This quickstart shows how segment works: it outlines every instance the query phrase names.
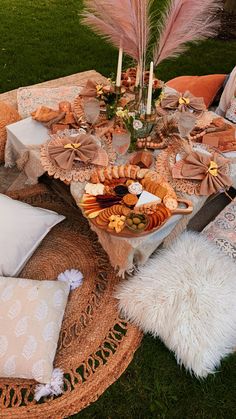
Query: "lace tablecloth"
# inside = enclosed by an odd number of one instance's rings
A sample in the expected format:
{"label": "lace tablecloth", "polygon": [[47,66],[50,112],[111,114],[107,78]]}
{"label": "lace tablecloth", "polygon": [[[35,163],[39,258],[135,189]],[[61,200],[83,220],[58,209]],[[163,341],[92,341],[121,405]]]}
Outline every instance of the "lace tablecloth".
{"label": "lace tablecloth", "polygon": [[[144,264],[156,248],[162,243],[166,246],[179,234],[185,229],[190,220],[200,209],[206,201],[206,197],[198,196],[190,196],[186,195],[182,196],[193,201],[194,210],[192,214],[183,216],[173,216],[162,228],[155,232],[139,238],[125,239],[113,236],[93,226],[91,226],[96,232],[102,245],[108,254],[111,262],[114,267],[118,268],[120,274],[133,269],[134,265]],[[10,142],[6,144],[5,161],[6,165],[11,166],[17,163],[20,168],[24,170],[28,178],[28,183],[37,183],[38,178],[45,172],[40,161],[40,146],[34,145],[32,140],[32,144],[26,146],[23,144],[15,142]],[[62,85],[77,85],[84,86],[89,78],[101,83],[104,79],[100,74],[93,71],[81,73],[39,84],[38,86],[51,87],[56,87]],[[84,190],[84,183],[71,183],[71,193],[78,203]],[[16,102],[17,90],[0,94],[0,99],[6,101],[16,107]],[[236,157],[231,165],[231,176],[233,180],[233,185],[236,189]]]}

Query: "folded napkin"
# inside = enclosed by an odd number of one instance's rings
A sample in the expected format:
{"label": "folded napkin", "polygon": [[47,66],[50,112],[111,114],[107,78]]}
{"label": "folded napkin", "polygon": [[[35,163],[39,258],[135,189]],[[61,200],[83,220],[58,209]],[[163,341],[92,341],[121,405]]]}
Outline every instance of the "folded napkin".
{"label": "folded napkin", "polygon": [[96,83],[90,79],[87,82],[85,87],[81,90],[80,94],[81,96],[92,97],[96,97],[97,95],[97,83]]}
{"label": "folded napkin", "polygon": [[210,195],[227,188],[232,185],[232,181],[229,176],[225,174],[226,170],[229,160],[223,157],[216,153],[210,156],[196,151],[197,152],[192,152],[183,159],[175,164],[172,170],[172,174],[173,178],[178,179],[182,179],[197,180],[201,181],[200,188],[200,195]]}
{"label": "folded napkin", "polygon": [[202,97],[196,97],[192,95],[189,91],[187,91],[183,94],[176,92],[175,94],[171,94],[165,97],[161,100],[161,108],[167,110],[179,110],[180,112],[189,111],[196,112],[194,113],[200,114],[206,110],[206,108],[204,100]]}
{"label": "folded napkin", "polygon": [[74,162],[78,160],[86,164],[94,164],[104,166],[108,166],[108,157],[106,151],[101,148],[94,137],[88,134],[79,134],[81,135],[70,137],[58,138],[56,142],[52,141],[48,146],[48,152],[50,157],[55,160],[58,166],[65,170],[71,170]]}

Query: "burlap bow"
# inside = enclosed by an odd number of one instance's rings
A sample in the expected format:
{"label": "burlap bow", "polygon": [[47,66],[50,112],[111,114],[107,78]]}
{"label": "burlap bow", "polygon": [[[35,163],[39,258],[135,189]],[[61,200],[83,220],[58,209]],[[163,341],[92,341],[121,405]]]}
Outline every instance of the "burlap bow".
{"label": "burlap bow", "polygon": [[91,163],[96,165],[107,166],[108,164],[108,157],[106,151],[101,148],[97,143],[93,136],[86,134],[79,134],[81,135],[70,137],[58,138],[57,144],[53,143],[48,145],[48,152],[50,157],[55,160],[55,161],[59,167],[65,170],[71,170],[75,161],[80,161],[85,164],[89,164]]}
{"label": "burlap bow", "polygon": [[187,111],[191,111],[195,113],[200,114],[205,111],[206,111],[206,108],[203,97],[196,97],[192,95],[188,90],[184,94],[176,92],[176,94],[172,94],[167,96],[163,98],[160,105],[162,109],[167,110],[178,110],[181,112]]}
{"label": "burlap bow", "polygon": [[186,179],[193,180],[197,180],[201,181],[200,188],[200,195],[210,195],[215,193],[218,191],[226,189],[232,185],[232,181],[226,173],[227,166],[230,161],[216,153],[210,156],[199,152],[191,152],[187,157],[175,164],[172,170],[172,174],[173,178]]}

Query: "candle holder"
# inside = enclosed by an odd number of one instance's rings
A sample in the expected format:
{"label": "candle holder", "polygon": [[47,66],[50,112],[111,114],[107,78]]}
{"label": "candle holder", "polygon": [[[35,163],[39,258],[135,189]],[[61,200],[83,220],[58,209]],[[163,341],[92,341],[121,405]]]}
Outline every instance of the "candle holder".
{"label": "candle holder", "polygon": [[139,113],[137,113],[133,116],[132,123],[126,128],[130,131],[131,139],[131,143],[129,151],[132,151],[136,149],[138,145],[139,141],[139,139],[141,139],[149,137],[154,127],[156,122],[152,115],[150,117],[142,116],[141,117]]}

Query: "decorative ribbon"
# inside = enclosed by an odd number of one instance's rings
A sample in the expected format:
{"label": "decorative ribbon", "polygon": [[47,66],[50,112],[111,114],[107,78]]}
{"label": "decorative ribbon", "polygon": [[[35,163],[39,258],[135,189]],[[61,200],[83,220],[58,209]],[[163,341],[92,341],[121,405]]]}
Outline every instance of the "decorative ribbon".
{"label": "decorative ribbon", "polygon": [[210,163],[209,167],[207,172],[208,172],[213,176],[218,176],[218,166],[216,162],[211,160]]}
{"label": "decorative ribbon", "polygon": [[65,170],[71,170],[75,161],[80,161],[87,165],[91,163],[103,166],[108,166],[108,157],[106,151],[101,148],[96,141],[96,139],[91,135],[85,134],[81,134],[76,137],[75,136],[71,137],[58,138],[57,144],[53,143],[48,145],[48,151],[51,158],[56,162],[58,166]]}
{"label": "decorative ribbon", "polygon": [[195,151],[192,152],[183,159],[175,164],[172,170],[172,174],[173,178],[180,179],[198,180],[201,181],[200,188],[200,195],[210,195],[227,188],[232,185],[232,181],[229,176],[225,174],[226,170],[226,166],[228,165],[229,161],[215,152],[213,155],[207,155],[200,152]]}
{"label": "decorative ribbon", "polygon": [[81,143],[76,143],[78,144],[74,143],[67,143],[69,144],[65,144],[64,147],[66,149],[78,149],[81,145]]}
{"label": "decorative ribbon", "polygon": [[176,92],[177,93],[173,94],[167,96],[162,99],[160,105],[162,109],[167,110],[178,110],[181,112],[187,111],[191,111],[195,113],[200,114],[205,111],[206,111],[206,108],[203,97],[196,97],[192,95],[188,90],[184,94]]}

